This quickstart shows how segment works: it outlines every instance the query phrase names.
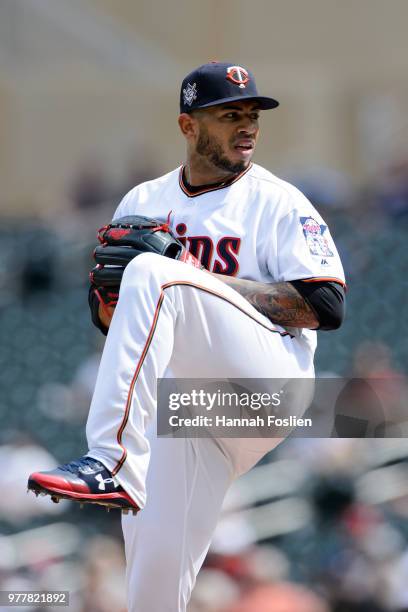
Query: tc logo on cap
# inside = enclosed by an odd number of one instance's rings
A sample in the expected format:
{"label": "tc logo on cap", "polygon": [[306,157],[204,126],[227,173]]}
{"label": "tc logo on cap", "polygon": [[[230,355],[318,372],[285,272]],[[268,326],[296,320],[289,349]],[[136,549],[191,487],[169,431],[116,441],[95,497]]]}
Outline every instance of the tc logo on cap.
{"label": "tc logo on cap", "polygon": [[227,74],[226,78],[232,82],[232,83],[237,84],[240,88],[244,88],[249,81],[249,76],[247,71],[243,68],[239,66],[232,66],[227,68]]}

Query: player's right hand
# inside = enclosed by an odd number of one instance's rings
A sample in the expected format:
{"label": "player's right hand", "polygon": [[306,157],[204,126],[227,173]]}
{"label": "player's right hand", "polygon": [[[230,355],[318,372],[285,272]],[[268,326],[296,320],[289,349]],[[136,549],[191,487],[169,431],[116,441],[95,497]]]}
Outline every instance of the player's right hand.
{"label": "player's right hand", "polygon": [[118,298],[119,291],[119,287],[115,287],[105,288],[91,283],[89,290],[88,301],[91,313],[92,323],[106,335],[108,331],[110,324]]}
{"label": "player's right hand", "polygon": [[104,327],[109,328],[115,309],[115,306],[106,306],[105,304],[101,303],[99,305],[98,311],[98,315],[101,322]]}

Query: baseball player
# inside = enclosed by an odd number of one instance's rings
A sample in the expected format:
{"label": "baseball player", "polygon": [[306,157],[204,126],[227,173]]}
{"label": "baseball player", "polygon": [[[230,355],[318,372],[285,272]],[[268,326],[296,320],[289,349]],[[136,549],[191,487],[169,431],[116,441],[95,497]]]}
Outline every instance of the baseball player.
{"label": "baseball player", "polygon": [[[178,123],[187,145],[185,164],[166,175],[135,187],[124,197],[115,214],[115,220],[141,215],[160,221],[160,231],[170,229],[189,257],[167,258],[156,252],[142,252],[121,269],[119,299],[105,299],[104,287],[94,283],[89,294],[93,320],[107,335],[87,424],[88,451],[85,456],[49,472],[32,473],[28,487],[35,492],[75,501],[121,508],[127,514],[122,518],[127,564],[128,612],[185,612],[197,574],[205,558],[225,494],[231,483],[277,445],[280,439],[161,438],[156,435],[156,384],[158,378],[312,378],[317,330],[338,329],[344,316],[344,272],[328,227],[309,201],[296,188],[251,162],[259,136],[259,112],[279,106],[276,100],[258,94],[253,74],[243,66],[213,62],[197,68],[182,81]],[[116,231],[116,238],[131,230]]]}

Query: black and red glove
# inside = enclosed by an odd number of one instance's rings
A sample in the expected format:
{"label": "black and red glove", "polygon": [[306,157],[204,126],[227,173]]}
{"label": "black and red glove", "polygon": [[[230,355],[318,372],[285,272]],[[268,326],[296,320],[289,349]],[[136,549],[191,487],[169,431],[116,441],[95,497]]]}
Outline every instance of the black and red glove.
{"label": "black and red glove", "polygon": [[118,299],[120,285],[125,268],[132,259],[140,254],[150,252],[181,261],[199,268],[203,268],[198,259],[188,252],[181,242],[171,233],[168,223],[163,223],[147,217],[135,215],[122,217],[113,221],[99,230],[97,235],[100,243],[94,250],[94,258],[97,264],[90,272],[91,285],[89,295],[89,303],[94,324],[107,334],[107,329],[101,324],[98,314],[100,303],[104,307],[115,306]]}

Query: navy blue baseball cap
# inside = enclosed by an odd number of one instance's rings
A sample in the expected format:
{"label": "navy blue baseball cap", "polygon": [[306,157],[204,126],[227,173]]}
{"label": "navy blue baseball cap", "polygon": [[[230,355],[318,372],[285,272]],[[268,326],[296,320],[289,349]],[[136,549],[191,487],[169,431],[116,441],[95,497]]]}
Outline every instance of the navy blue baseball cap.
{"label": "navy blue baseball cap", "polygon": [[209,107],[228,102],[253,100],[258,102],[260,110],[276,108],[279,104],[275,99],[259,95],[253,74],[247,69],[241,66],[223,62],[211,62],[198,67],[185,77],[182,83],[180,95],[180,113],[190,112],[195,109]]}

